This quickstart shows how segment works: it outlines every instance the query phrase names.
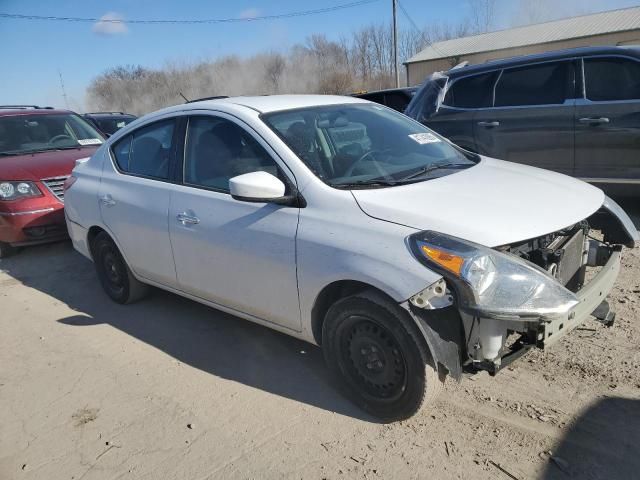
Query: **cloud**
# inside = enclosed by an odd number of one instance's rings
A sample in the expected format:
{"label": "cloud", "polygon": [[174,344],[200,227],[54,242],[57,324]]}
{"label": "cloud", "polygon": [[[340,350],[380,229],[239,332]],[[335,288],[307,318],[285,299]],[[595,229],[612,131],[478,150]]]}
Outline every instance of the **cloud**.
{"label": "cloud", "polygon": [[124,22],[124,18],[121,14],[114,12],[108,12],[101,17],[95,24],[94,22],[92,29],[94,33],[105,35],[118,35],[128,33],[128,27]]}
{"label": "cloud", "polygon": [[240,13],[239,18],[246,19],[252,19],[260,15],[261,12],[256,8],[249,8],[244,10]]}

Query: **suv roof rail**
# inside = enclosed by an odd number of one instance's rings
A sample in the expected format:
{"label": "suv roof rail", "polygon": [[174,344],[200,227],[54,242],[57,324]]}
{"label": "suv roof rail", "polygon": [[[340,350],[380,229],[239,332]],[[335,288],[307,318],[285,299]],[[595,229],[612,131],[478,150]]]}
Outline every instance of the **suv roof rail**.
{"label": "suv roof rail", "polygon": [[0,109],[53,109],[53,107],[49,106],[42,107],[37,105],[26,105],[18,104],[16,105],[0,105]]}
{"label": "suv roof rail", "polygon": [[100,112],[87,112],[83,115],[98,115],[103,114],[122,115],[133,115],[131,114],[119,111],[102,111]]}
{"label": "suv roof rail", "polygon": [[201,101],[212,100],[227,98],[229,98],[229,96],[225,95],[221,95],[217,96],[214,96],[206,97],[190,100],[184,103],[192,103]]}

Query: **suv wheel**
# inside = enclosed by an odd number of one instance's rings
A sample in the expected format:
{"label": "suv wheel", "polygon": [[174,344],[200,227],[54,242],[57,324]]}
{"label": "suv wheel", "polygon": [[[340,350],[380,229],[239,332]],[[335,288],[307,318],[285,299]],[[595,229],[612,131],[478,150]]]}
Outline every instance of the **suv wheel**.
{"label": "suv wheel", "polygon": [[109,297],[114,301],[121,304],[129,304],[141,299],[148,293],[148,286],[136,279],[127,265],[117,247],[113,241],[106,233],[103,232],[98,234],[92,243],[92,252],[97,274],[103,288]]}
{"label": "suv wheel", "polygon": [[364,292],[339,300],[328,310],[323,327],[323,349],[326,362],[354,402],[369,413],[385,421],[403,420],[416,413],[424,403],[435,399],[442,387],[442,382],[430,361],[431,356],[425,343],[413,322],[399,306],[374,292]]}
{"label": "suv wheel", "polygon": [[17,252],[17,249],[9,244],[8,243],[0,242],[0,258],[6,258],[13,255]]}

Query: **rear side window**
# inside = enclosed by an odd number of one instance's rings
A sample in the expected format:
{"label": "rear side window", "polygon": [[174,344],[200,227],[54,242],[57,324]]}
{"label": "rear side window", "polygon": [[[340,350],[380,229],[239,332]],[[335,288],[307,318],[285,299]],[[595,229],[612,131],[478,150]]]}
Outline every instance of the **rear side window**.
{"label": "rear side window", "polygon": [[126,173],[160,179],[168,180],[169,172],[169,166],[173,153],[173,137],[175,125],[174,119],[155,123],[137,130],[132,134],[117,142],[112,149],[119,168]]}
{"label": "rear side window", "polygon": [[566,98],[572,98],[571,90],[573,86],[572,67],[570,62],[554,62],[520,68],[505,69],[496,86],[495,99],[495,106],[516,106],[562,104]]}
{"label": "rear side window", "polygon": [[493,89],[498,73],[492,72],[487,74],[476,75],[460,79],[455,81],[447,93],[444,100],[444,104],[450,106],[460,108],[476,108],[491,107],[493,100]]}
{"label": "rear side window", "polygon": [[584,65],[586,98],[593,101],[610,101],[640,99],[640,63],[629,59],[617,58],[584,58]]}

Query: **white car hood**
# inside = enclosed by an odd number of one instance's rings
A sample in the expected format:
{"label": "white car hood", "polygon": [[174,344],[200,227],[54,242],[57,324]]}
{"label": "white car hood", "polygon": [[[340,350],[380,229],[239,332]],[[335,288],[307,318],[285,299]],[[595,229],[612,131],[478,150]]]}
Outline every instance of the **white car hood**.
{"label": "white car hood", "polygon": [[451,235],[491,247],[499,246],[544,235],[572,225],[590,216],[602,206],[605,196],[601,190],[579,180],[550,171],[503,161],[482,157],[481,162],[476,166],[442,177],[417,183],[395,187],[352,191],[359,206],[367,215],[382,220],[400,224],[420,230],[431,230]]}

